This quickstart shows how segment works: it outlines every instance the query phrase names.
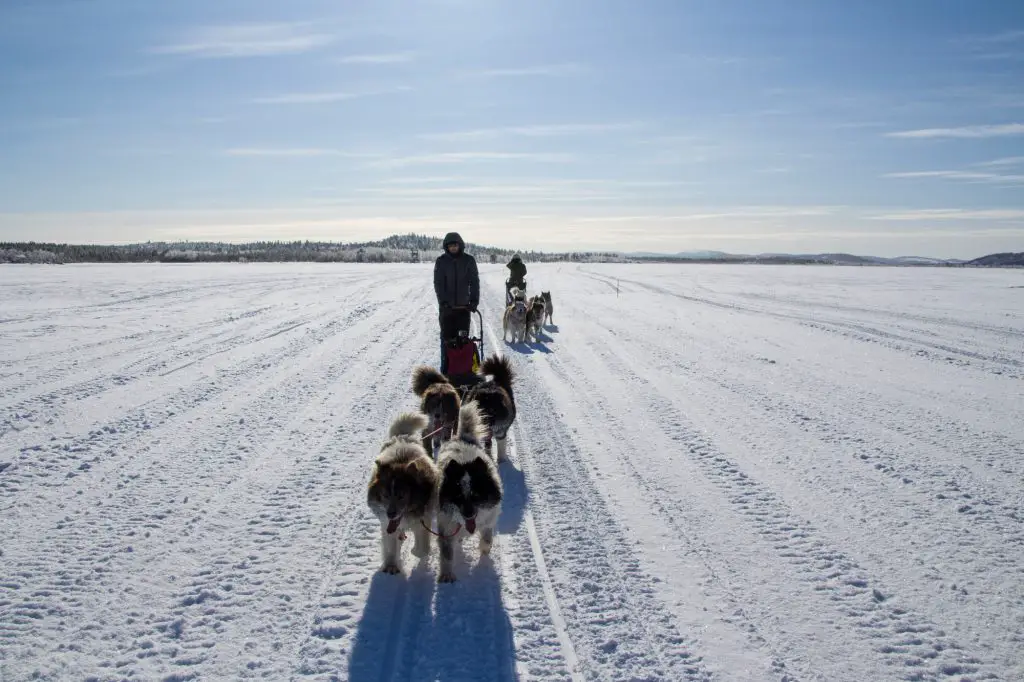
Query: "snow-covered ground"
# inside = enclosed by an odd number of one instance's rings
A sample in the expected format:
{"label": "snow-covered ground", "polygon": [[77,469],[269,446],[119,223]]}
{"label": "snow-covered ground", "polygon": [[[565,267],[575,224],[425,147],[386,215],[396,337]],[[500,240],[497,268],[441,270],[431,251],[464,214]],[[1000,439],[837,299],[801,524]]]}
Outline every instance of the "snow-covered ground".
{"label": "snow-covered ground", "polygon": [[518,372],[512,461],[501,465],[507,499],[492,557],[480,560],[469,542],[456,584],[436,585],[436,550],[424,566],[407,554],[404,577],[379,573],[378,525],[364,502],[369,466],[392,416],[417,405],[409,384],[414,365],[438,362],[430,265],[145,265],[0,267],[0,680],[66,680],[765,680],[836,681],[1024,679],[1024,277],[1020,271],[702,265],[530,265],[531,291],[552,290],[555,322],[539,343],[512,347],[500,342],[504,267],[482,265],[487,348],[511,356]]}

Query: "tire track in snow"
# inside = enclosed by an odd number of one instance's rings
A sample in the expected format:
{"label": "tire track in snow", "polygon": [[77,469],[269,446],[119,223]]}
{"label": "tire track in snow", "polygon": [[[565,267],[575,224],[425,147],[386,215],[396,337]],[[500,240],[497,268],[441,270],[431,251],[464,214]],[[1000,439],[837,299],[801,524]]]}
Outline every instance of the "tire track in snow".
{"label": "tire track in snow", "polygon": [[[943,680],[955,675],[978,679],[997,679],[987,664],[965,652],[941,630],[921,617],[891,602],[892,591],[874,580],[850,558],[818,538],[812,525],[794,514],[782,500],[765,486],[743,473],[739,467],[694,428],[655,384],[631,369],[636,359],[620,360],[611,356],[623,352],[618,344],[608,344],[605,351],[597,350],[594,354],[607,364],[610,374],[623,377],[623,381],[642,389],[633,393],[641,402],[644,414],[655,415],[679,430],[673,438],[713,485],[723,491],[736,513],[748,520],[781,560],[794,567],[809,589],[827,596],[829,602],[883,657],[894,659],[889,665],[905,672],[903,680]],[[668,489],[662,481],[648,478],[648,486],[659,491],[662,504],[671,507],[682,492]],[[679,507],[678,516],[686,518],[686,511]]]}

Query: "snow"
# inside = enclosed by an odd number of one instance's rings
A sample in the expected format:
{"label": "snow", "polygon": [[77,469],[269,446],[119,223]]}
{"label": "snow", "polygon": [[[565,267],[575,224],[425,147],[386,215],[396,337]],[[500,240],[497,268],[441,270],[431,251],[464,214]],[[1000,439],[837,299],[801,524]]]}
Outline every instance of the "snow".
{"label": "snow", "polygon": [[409,384],[415,364],[437,364],[436,317],[428,264],[77,265],[0,267],[0,680],[243,679],[304,680],[1024,680],[1024,283],[1018,270],[715,265],[530,264],[529,289],[554,294],[554,323],[536,344],[501,344],[504,267],[482,264],[486,348],[511,356],[518,373],[511,461],[501,464],[506,496],[492,557],[481,559],[467,541],[456,584],[436,584],[437,553],[420,565],[406,548],[404,576],[379,573],[379,526],[364,502],[369,466],[394,414],[417,406]]}

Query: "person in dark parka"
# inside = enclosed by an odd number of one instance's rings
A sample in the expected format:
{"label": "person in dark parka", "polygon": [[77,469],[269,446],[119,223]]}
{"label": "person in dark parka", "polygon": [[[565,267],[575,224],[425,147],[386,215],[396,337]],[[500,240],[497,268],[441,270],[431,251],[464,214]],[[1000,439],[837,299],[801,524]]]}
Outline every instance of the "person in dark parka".
{"label": "person in dark parka", "polygon": [[514,286],[522,289],[525,285],[525,277],[527,269],[519,254],[515,254],[506,266],[510,271],[510,275],[509,286]]}
{"label": "person in dark parka", "polygon": [[[441,373],[447,373],[447,365],[445,349],[445,341],[458,335],[459,331],[470,331],[470,313],[476,311],[479,305],[480,291],[479,275],[476,261],[473,256],[465,252],[465,244],[458,232],[450,232],[444,237],[443,244],[444,252],[436,259],[434,269],[434,288],[439,308],[439,320],[441,343]],[[462,310],[455,310],[455,308],[467,308]]]}

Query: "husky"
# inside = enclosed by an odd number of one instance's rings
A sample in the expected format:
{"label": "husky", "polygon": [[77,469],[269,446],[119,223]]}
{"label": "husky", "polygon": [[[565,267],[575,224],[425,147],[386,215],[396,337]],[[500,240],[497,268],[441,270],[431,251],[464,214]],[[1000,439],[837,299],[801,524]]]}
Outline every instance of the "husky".
{"label": "husky", "polygon": [[485,430],[477,402],[468,400],[461,406],[458,430],[455,438],[443,444],[439,453],[438,467],[440,475],[437,497],[437,517],[440,557],[439,583],[450,583],[456,580],[454,570],[454,552],[456,543],[461,544],[464,538],[480,531],[479,550],[482,555],[489,555],[503,498],[503,487],[496,463],[489,454],[482,449],[481,443]]}
{"label": "husky", "polygon": [[430,366],[422,365],[414,369],[412,379],[412,390],[420,399],[420,409],[429,419],[428,431],[423,440],[423,448],[433,456],[442,443],[452,438],[461,405],[460,393],[444,374]]}
{"label": "husky", "polygon": [[437,493],[440,480],[439,470],[423,448],[419,434],[427,425],[427,419],[423,414],[407,412],[398,415],[392,423],[380,453],[373,463],[370,482],[367,491],[367,504],[380,521],[382,561],[380,570],[393,575],[401,572],[400,554],[402,543],[406,538],[405,530],[412,529],[415,539],[412,555],[421,558],[427,557],[430,550],[429,528],[437,507]]}
{"label": "husky", "polygon": [[512,333],[512,343],[518,343],[525,342],[527,331],[527,308],[524,301],[517,299],[511,305],[506,308],[503,318],[503,340],[508,341],[508,336],[510,329]]}
{"label": "husky", "polygon": [[553,305],[550,291],[542,291],[541,294],[545,304],[545,314],[544,321],[553,324]]}
{"label": "husky", "polygon": [[485,426],[482,447],[489,455],[493,441],[497,442],[497,458],[499,462],[506,460],[506,449],[507,435],[516,417],[516,405],[512,386],[515,374],[508,358],[498,356],[495,352],[482,363],[479,374],[484,380],[471,386],[464,396],[464,402],[476,401]]}
{"label": "husky", "polygon": [[539,335],[545,315],[545,303],[543,297],[536,296],[529,299],[527,313],[527,340],[532,333],[534,342],[539,342]]}

